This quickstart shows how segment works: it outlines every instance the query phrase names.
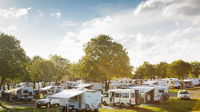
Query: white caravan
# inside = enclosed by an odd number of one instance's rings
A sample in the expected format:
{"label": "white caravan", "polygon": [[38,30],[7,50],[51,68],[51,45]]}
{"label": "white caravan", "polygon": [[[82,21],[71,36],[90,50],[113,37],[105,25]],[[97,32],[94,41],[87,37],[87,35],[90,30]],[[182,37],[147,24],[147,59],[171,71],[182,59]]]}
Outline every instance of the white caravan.
{"label": "white caravan", "polygon": [[143,103],[149,103],[158,102],[162,100],[167,100],[169,98],[169,94],[168,87],[162,86],[134,86],[136,87],[131,87],[131,89],[139,90],[141,93],[143,98],[142,99],[144,100]]}
{"label": "white caravan", "polygon": [[50,96],[51,99],[56,99],[60,100],[60,105],[61,107],[62,105],[63,109],[70,110],[93,110],[98,111],[99,108],[101,103],[101,92],[96,91],[92,90],[82,89],[68,89],[54,95]]}
{"label": "white caravan", "polygon": [[6,96],[9,98],[13,98],[21,100],[29,100],[33,99],[34,95],[34,91],[32,87],[26,87],[22,86],[24,87],[20,87],[13,89],[5,91],[5,94],[8,94]]}
{"label": "white caravan", "polygon": [[40,88],[40,92],[42,92],[47,95],[52,95],[60,92],[64,90],[64,87],[62,86],[47,86],[44,88]]}
{"label": "white caravan", "polygon": [[179,79],[175,78],[166,78],[164,79],[166,84],[164,84],[170,88],[181,88],[181,84]]}
{"label": "white caravan", "polygon": [[80,84],[76,85],[78,86],[74,86],[74,88],[80,88],[81,89],[82,88],[89,89],[93,90],[102,91],[103,87],[104,86],[100,83],[82,83]]}
{"label": "white caravan", "polygon": [[110,104],[114,106],[128,106],[139,105],[140,103],[140,94],[138,90],[130,89],[112,89],[108,91],[106,95],[103,96],[102,101],[104,105]]}

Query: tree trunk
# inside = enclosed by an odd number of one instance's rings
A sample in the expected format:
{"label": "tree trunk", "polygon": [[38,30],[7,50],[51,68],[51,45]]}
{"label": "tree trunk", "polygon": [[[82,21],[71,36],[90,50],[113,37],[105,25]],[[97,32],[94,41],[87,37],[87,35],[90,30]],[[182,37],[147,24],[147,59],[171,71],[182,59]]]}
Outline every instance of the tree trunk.
{"label": "tree trunk", "polygon": [[36,87],[35,80],[33,83],[33,87],[35,90]]}
{"label": "tree trunk", "polygon": [[[1,88],[4,84],[6,78],[2,77],[0,82],[0,86]],[[5,90],[4,86],[3,89]]]}
{"label": "tree trunk", "polygon": [[105,80],[104,84],[105,82],[105,91],[108,91],[109,89],[110,84],[110,80]]}
{"label": "tree trunk", "polygon": [[10,90],[10,84],[7,83],[7,90]]}

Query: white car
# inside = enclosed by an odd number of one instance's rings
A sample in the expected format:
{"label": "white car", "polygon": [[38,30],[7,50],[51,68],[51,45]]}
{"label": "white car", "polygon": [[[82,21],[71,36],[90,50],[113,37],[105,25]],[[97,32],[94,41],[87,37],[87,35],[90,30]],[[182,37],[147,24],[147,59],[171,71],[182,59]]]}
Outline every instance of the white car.
{"label": "white car", "polygon": [[180,90],[177,95],[178,97],[178,99],[190,99],[190,97],[189,93],[185,90]]}
{"label": "white car", "polygon": [[45,97],[42,99],[37,100],[36,103],[37,108],[41,108],[41,106],[45,106],[46,108],[49,107],[55,106],[59,106],[59,100],[51,99],[47,96],[43,96]]}

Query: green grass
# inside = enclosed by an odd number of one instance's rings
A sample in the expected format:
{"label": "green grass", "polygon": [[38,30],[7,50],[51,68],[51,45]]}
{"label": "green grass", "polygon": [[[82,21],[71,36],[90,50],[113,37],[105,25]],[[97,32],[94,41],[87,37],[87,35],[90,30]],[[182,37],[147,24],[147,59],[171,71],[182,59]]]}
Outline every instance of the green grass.
{"label": "green grass", "polygon": [[[176,98],[171,98],[170,100],[161,102],[159,104],[143,105],[137,106],[132,108],[124,109],[103,109],[103,108],[98,111],[101,112],[183,112],[198,111],[200,112],[200,99],[183,100],[179,100]],[[34,107],[29,108],[23,107],[22,107],[14,110],[13,109],[9,110],[0,110],[0,112],[46,112],[46,109],[38,109]],[[50,111],[48,112],[60,112],[61,108],[50,108]]]}

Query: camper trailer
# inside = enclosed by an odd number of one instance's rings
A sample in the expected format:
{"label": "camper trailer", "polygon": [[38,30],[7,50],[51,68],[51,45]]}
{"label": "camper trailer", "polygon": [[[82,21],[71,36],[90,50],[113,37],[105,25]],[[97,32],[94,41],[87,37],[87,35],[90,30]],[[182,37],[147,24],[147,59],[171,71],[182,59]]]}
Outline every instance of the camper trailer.
{"label": "camper trailer", "polygon": [[112,89],[108,91],[108,93],[103,96],[102,101],[104,105],[110,104],[114,106],[128,106],[139,105],[140,103],[140,92],[138,90],[130,89]]}
{"label": "camper trailer", "polygon": [[40,92],[45,94],[46,95],[52,95],[60,92],[64,90],[64,87],[62,86],[47,86],[44,88],[40,88]]}
{"label": "camper trailer", "polygon": [[65,111],[65,109],[68,110],[88,110],[86,111],[92,110],[96,110],[96,112],[99,108],[101,103],[101,93],[97,91],[84,89],[68,89],[54,95],[50,96],[51,99],[55,99],[60,100],[60,106],[62,106]]}
{"label": "camper trailer", "polygon": [[5,91],[5,97],[8,99],[12,99],[10,98],[14,99],[25,100],[29,100],[33,99],[34,95],[34,91],[32,87],[19,87],[17,88]]}

